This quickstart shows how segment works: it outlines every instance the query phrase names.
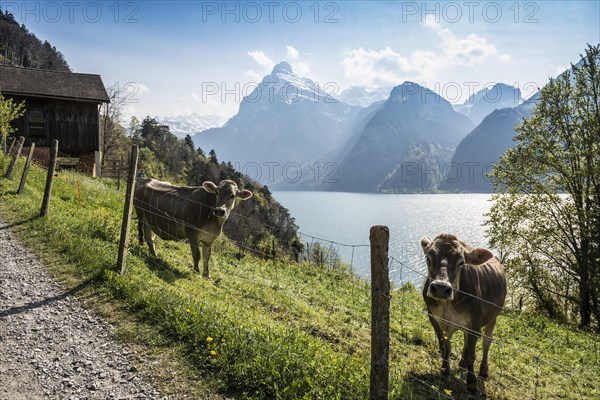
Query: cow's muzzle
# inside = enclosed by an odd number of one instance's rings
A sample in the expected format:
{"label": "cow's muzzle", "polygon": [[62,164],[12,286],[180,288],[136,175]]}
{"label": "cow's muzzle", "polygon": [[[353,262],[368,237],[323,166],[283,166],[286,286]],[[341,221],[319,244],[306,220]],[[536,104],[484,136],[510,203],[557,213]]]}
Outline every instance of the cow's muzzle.
{"label": "cow's muzzle", "polygon": [[430,285],[428,291],[428,296],[440,300],[453,300],[454,292],[452,286],[449,282],[441,281],[433,281]]}
{"label": "cow's muzzle", "polygon": [[213,214],[217,217],[221,218],[225,218],[227,216],[227,212],[225,208],[223,207],[217,207],[213,210]]}

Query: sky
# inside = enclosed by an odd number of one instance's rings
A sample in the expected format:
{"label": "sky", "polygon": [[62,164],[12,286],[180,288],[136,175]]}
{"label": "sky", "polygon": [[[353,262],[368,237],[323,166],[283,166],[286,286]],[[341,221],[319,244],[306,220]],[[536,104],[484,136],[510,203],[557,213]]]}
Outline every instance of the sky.
{"label": "sky", "polygon": [[120,89],[125,97],[124,120],[132,116],[175,116],[196,113],[202,115],[215,114],[225,118],[236,114],[241,99],[280,61],[288,61],[296,74],[309,78],[330,91],[339,93],[350,86],[357,85],[370,89],[396,86],[408,80],[426,86],[453,103],[461,103],[473,92],[498,82],[519,86],[525,98],[578,60],[588,44],[600,44],[600,10],[599,1],[361,1],[169,1],[73,1],[29,2],[0,0],[0,9],[9,11],[41,40],[47,40],[62,52],[74,72],[101,74],[105,86]]}

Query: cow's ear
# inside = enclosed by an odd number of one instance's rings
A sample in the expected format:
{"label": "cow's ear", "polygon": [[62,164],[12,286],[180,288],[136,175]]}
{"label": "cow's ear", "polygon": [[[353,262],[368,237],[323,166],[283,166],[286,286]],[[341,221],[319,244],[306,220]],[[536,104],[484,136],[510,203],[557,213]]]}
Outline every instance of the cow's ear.
{"label": "cow's ear", "polygon": [[425,237],[422,237],[420,242],[424,252],[425,254],[426,252],[427,247],[431,244],[431,239],[427,236],[423,236]]}
{"label": "cow's ear", "polygon": [[212,182],[210,181],[204,181],[202,185],[205,190],[210,193],[217,194],[218,190],[217,186]]}
{"label": "cow's ear", "polygon": [[494,256],[489,250],[482,248],[476,248],[471,251],[464,253],[465,261],[470,264],[474,265],[478,265],[482,264],[486,262]]}
{"label": "cow's ear", "polygon": [[237,193],[237,197],[241,199],[242,200],[246,200],[250,199],[253,195],[251,191],[244,189]]}

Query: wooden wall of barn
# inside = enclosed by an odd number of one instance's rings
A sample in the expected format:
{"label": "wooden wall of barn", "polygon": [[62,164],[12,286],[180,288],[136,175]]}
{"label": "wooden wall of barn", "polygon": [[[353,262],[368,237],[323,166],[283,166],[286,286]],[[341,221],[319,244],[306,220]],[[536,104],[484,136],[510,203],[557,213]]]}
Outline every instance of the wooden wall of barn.
{"label": "wooden wall of barn", "polygon": [[[18,136],[24,135],[26,139],[25,145],[29,145],[33,141],[40,147],[48,147],[53,139],[57,139],[59,143],[59,150],[64,153],[99,150],[99,119],[98,104],[89,102],[82,102],[53,99],[27,98],[15,96],[8,96],[18,102],[25,100],[27,111],[23,117],[12,123],[17,130],[13,135]],[[30,131],[30,111],[33,107],[43,110],[43,119],[44,131],[43,135],[32,135]]]}

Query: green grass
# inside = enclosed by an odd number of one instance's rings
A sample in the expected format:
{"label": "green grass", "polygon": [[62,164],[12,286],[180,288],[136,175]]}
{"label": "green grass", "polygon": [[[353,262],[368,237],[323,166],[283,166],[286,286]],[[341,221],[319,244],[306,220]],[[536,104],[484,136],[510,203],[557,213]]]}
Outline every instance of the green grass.
{"label": "green grass", "polygon": [[[159,259],[155,259],[133,239],[130,245],[126,274],[122,277],[115,269],[124,195],[111,180],[94,179],[68,171],[59,173],[55,180],[49,216],[38,218],[46,172],[33,167],[24,195],[15,195],[23,165],[22,159],[12,180],[0,179],[0,212],[4,220],[26,244],[47,261],[53,274],[69,288],[83,284],[89,287],[86,294],[97,309],[108,309],[120,338],[142,348],[160,365],[161,356],[178,359],[167,365],[177,372],[159,372],[158,383],[165,392],[181,396],[187,392],[200,398],[216,392],[232,393],[236,398],[277,399],[368,399],[370,352],[370,289],[368,284],[341,271],[328,271],[303,263],[264,261],[248,254],[239,261],[235,256],[238,250],[223,237],[216,243],[211,260],[211,280],[204,279],[193,272],[189,247],[182,243],[157,241]],[[543,398],[599,398],[600,354],[597,335],[553,322],[540,315],[505,312],[499,319],[496,330],[497,344],[492,345],[490,357],[490,380],[483,385],[488,398],[501,399]],[[436,342],[418,291],[409,284],[392,293],[390,398],[443,398],[446,393],[455,398],[466,398],[465,374],[457,371],[447,384],[439,380],[440,364]],[[454,352],[460,355],[462,334],[456,333],[453,340]],[[193,392],[191,383],[201,380],[208,386]],[[167,374],[183,375],[186,379],[168,380]],[[0,172],[6,169],[6,158],[0,158]],[[136,240],[137,231],[134,222],[131,237]],[[78,197],[78,182],[81,190],[81,206]]]}

